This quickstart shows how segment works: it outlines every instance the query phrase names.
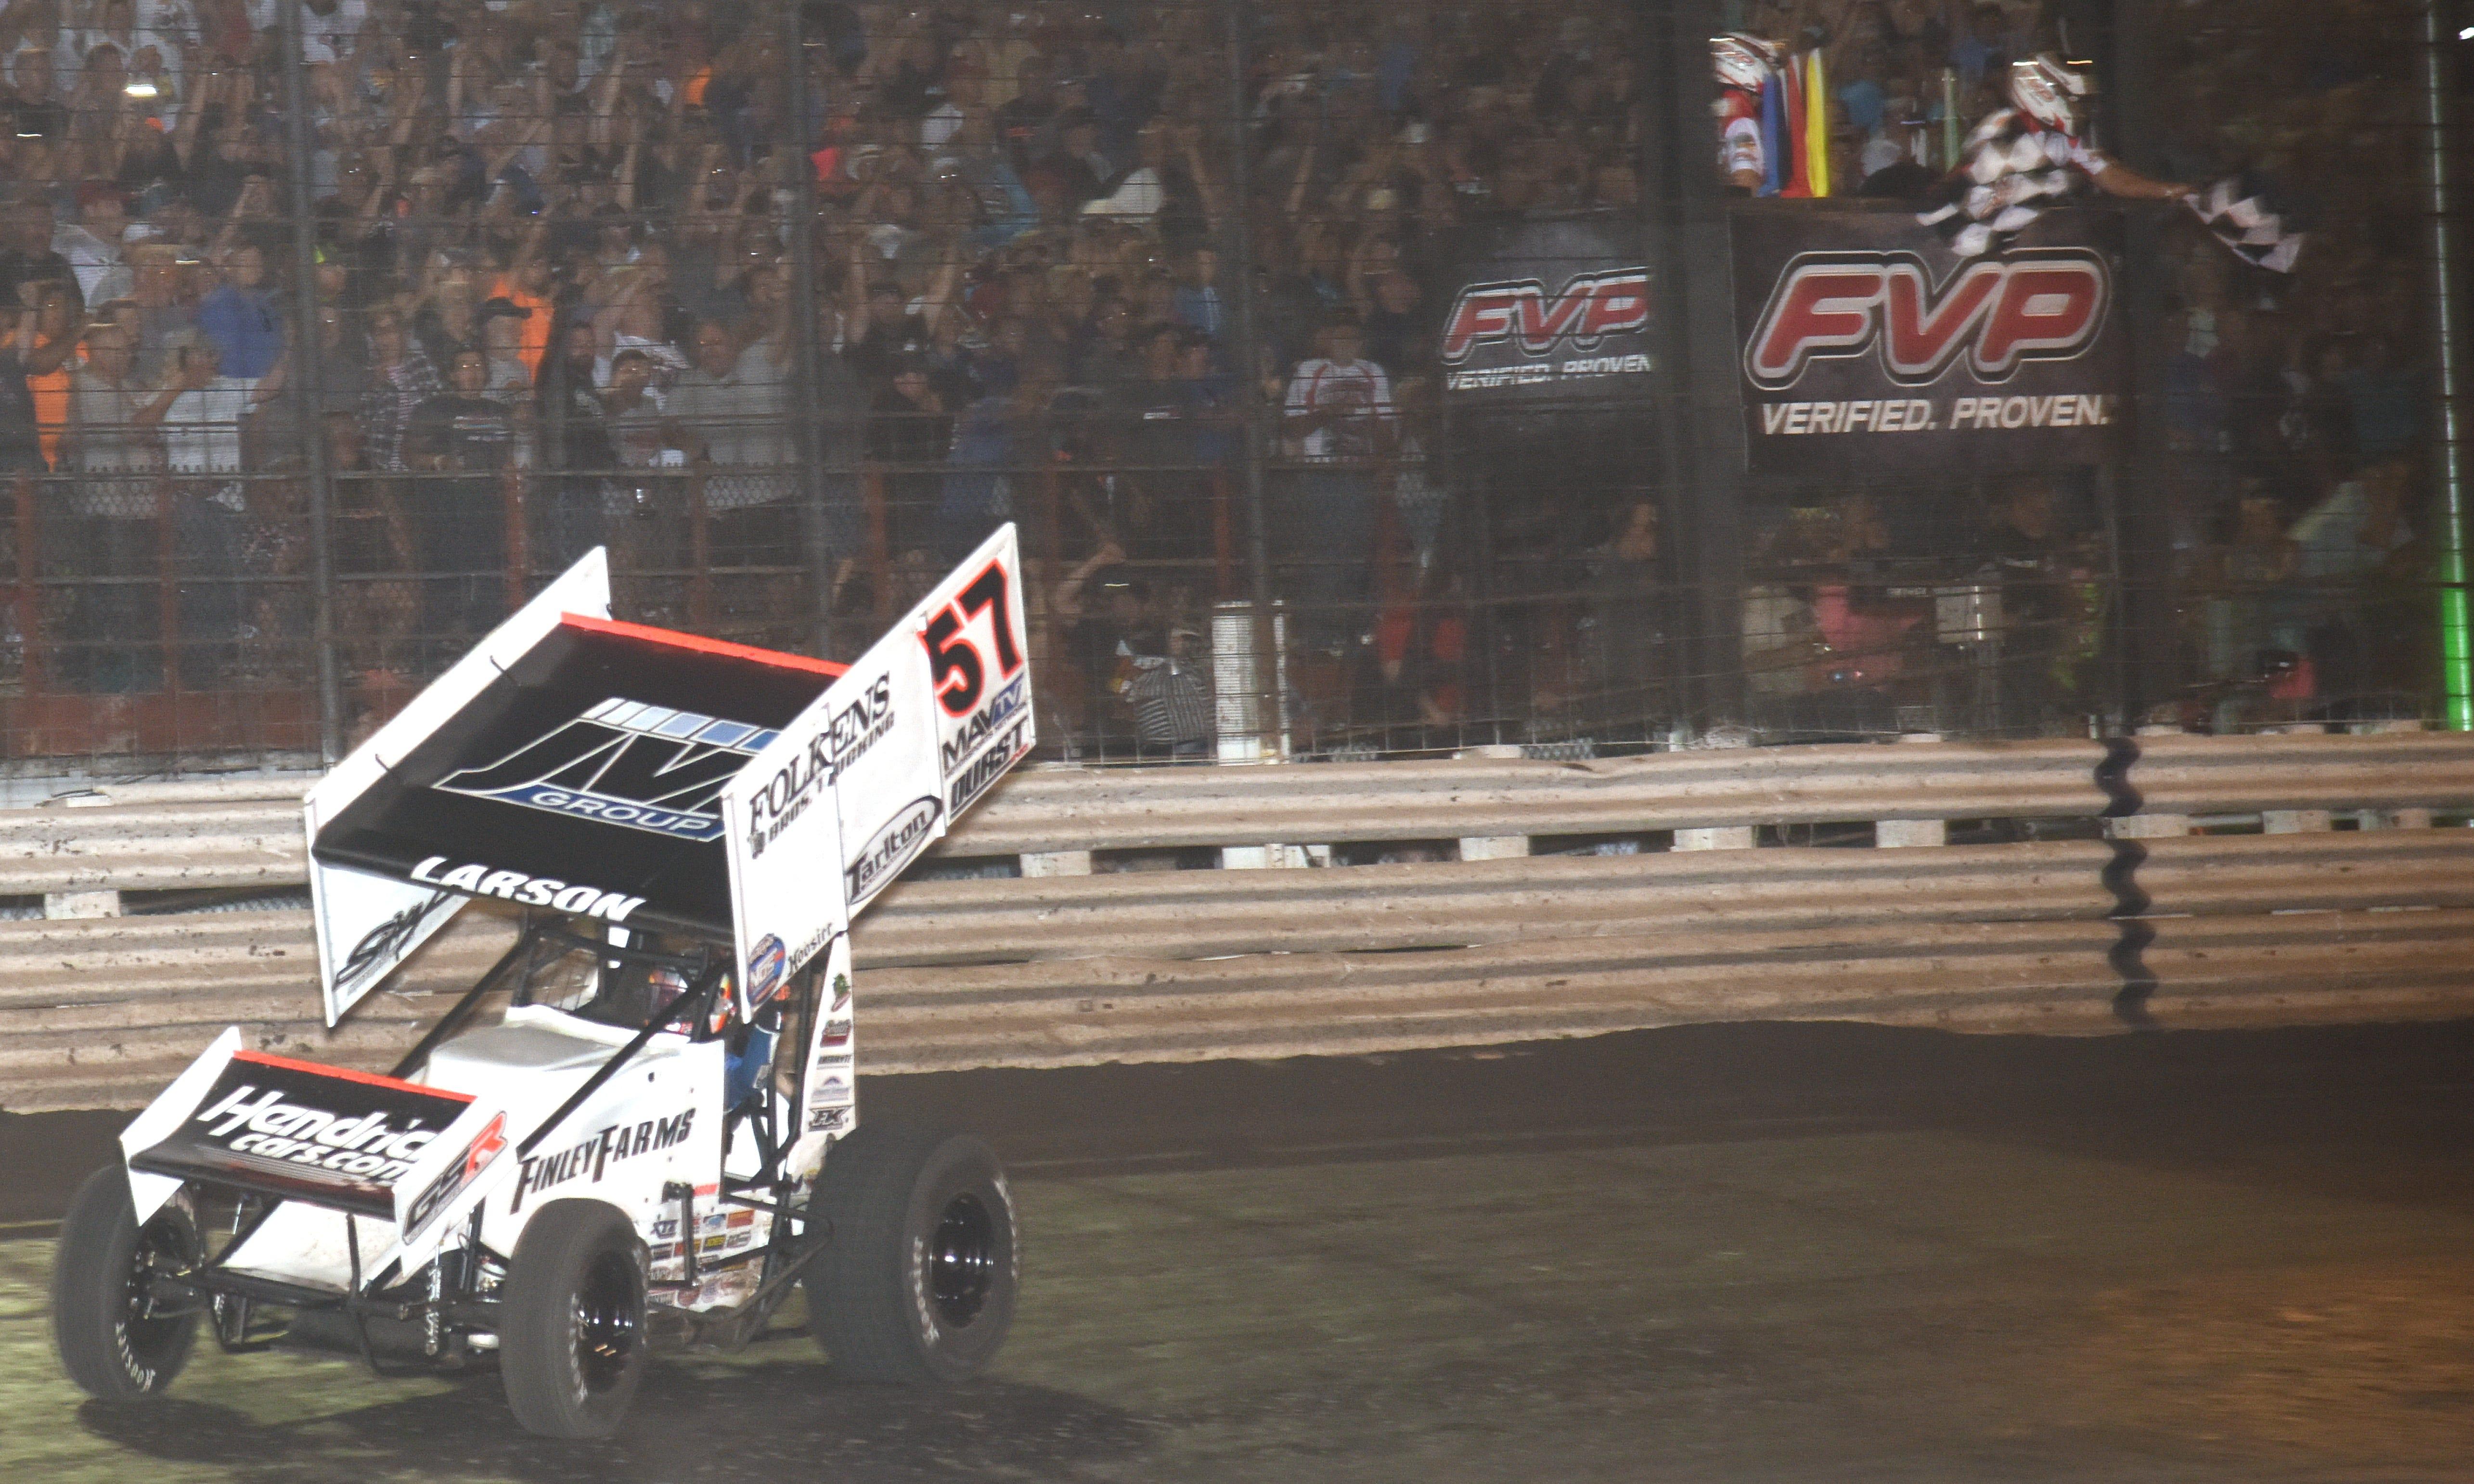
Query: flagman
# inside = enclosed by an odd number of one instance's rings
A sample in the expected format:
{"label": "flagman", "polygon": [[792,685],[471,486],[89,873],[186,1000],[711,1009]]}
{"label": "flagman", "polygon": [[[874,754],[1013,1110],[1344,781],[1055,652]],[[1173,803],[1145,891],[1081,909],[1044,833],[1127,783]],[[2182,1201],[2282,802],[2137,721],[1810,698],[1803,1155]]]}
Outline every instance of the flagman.
{"label": "flagman", "polygon": [[2013,107],[1989,115],[1968,138],[1962,166],[1949,180],[1950,202],[1918,219],[1941,231],[1957,256],[1971,259],[2001,249],[2050,207],[2059,204],[2086,180],[2107,195],[2131,199],[2171,200],[2192,196],[2193,186],[2147,179],[2083,142],[2080,105],[2092,89],[2085,76],[2048,54],[2012,63],[2006,85]]}

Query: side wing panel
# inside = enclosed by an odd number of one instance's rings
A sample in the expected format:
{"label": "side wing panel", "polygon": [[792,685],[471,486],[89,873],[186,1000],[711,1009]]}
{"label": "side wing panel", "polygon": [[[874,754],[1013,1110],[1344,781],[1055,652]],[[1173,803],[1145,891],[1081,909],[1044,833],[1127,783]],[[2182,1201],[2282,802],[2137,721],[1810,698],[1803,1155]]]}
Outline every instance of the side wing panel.
{"label": "side wing panel", "polygon": [[[131,1170],[179,1181],[197,1179],[384,1219],[397,1213],[395,1186],[412,1171],[424,1151],[463,1118],[474,1100],[471,1095],[238,1048],[236,1034],[230,1034],[190,1069],[212,1068],[211,1075],[182,1077],[123,1138]],[[177,1116],[152,1116],[178,1106]]]}
{"label": "side wing panel", "polygon": [[759,1004],[846,930],[850,920],[1029,751],[1035,740],[1015,527],[997,530],[745,767],[721,795],[742,993]]}
{"label": "side wing panel", "polygon": [[[316,843],[323,825],[333,820],[557,626],[565,612],[608,619],[610,596],[606,553],[596,548],[499,626],[313,786],[304,799],[305,838]],[[463,906],[466,897],[320,861],[312,852],[310,877],[325,1014],[330,1027]]]}
{"label": "side wing panel", "polygon": [[[241,1047],[242,1036],[237,1027],[229,1027],[135,1118],[119,1135],[124,1161],[173,1136],[200,1106]],[[128,1171],[137,1221],[142,1224],[177,1192],[182,1183],[179,1177],[142,1172],[133,1167]]]}

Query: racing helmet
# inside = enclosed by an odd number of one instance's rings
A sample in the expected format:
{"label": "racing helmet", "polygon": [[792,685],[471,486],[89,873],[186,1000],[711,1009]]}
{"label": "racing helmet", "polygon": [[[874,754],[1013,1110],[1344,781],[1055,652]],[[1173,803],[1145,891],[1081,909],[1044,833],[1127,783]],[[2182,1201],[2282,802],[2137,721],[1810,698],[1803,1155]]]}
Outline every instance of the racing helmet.
{"label": "racing helmet", "polygon": [[2068,133],[2075,133],[2080,124],[2078,102],[2089,96],[2093,88],[2087,77],[2049,53],[2011,63],[2007,89],[2014,107],[2041,125]]}
{"label": "racing helmet", "polygon": [[1757,93],[1780,69],[1782,51],[1778,44],[1741,32],[1734,32],[1713,37],[1710,43],[1716,79],[1720,85]]}

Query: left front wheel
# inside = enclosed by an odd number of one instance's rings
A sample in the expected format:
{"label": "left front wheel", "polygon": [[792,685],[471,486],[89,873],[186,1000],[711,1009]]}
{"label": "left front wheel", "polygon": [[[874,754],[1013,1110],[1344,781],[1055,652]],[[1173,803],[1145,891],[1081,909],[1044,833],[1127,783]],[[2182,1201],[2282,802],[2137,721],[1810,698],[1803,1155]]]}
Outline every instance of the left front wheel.
{"label": "left front wheel", "polygon": [[602,1202],[569,1198],[545,1205],[519,1238],[504,1285],[499,1337],[502,1378],[507,1400],[521,1425],[541,1436],[574,1439],[600,1438],[615,1432],[643,1372],[646,1355],[646,1275],[643,1248],[627,1216]]}
{"label": "left front wheel", "polygon": [[167,1204],[141,1225],[136,1221],[127,1172],[117,1164],[97,1171],[81,1186],[61,1228],[53,1279],[52,1321],[56,1348],[64,1371],[77,1385],[99,1400],[129,1401],[161,1393],[183,1367],[194,1343],[200,1314],[193,1303],[164,1313],[156,1275],[182,1271],[199,1260],[200,1241],[194,1223],[178,1204]]}

